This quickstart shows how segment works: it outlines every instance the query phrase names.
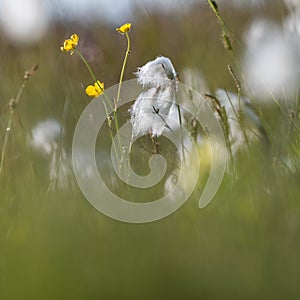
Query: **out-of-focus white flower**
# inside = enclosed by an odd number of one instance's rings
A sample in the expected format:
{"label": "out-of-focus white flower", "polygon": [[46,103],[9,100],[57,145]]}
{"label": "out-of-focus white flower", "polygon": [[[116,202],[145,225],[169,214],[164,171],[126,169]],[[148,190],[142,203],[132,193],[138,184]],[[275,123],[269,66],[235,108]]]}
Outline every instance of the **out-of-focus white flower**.
{"label": "out-of-focus white flower", "polygon": [[[248,139],[254,139],[259,136],[263,138],[267,143],[269,142],[268,137],[263,126],[259,117],[252,106],[249,98],[245,97],[240,97],[240,102],[237,94],[220,89],[219,89],[214,93],[219,101],[221,106],[225,108],[229,129],[229,141],[231,145],[232,152],[235,153],[239,149],[246,145],[244,137],[243,131],[244,129]],[[242,112],[243,122],[246,127],[242,130],[237,114],[239,114],[239,110]]]}
{"label": "out-of-focus white flower", "polygon": [[153,136],[160,136],[165,128],[168,127],[172,128],[172,125],[176,119],[176,114],[178,120],[178,114],[176,104],[176,84],[177,74],[169,58],[161,56],[147,63],[136,72],[137,80],[144,88],[143,92],[138,97],[130,110],[133,129],[132,133],[133,137],[144,135],[149,133]]}
{"label": "out-of-focus white flower", "polygon": [[300,1],[298,0],[285,0],[286,5],[289,11],[289,13],[285,18],[283,21],[283,25],[284,29],[292,33],[294,33],[298,35],[300,35]]}
{"label": "out-of-focus white flower", "polygon": [[4,31],[8,37],[12,40],[16,42],[23,43],[30,43],[38,41],[46,32],[48,25],[48,16],[41,0],[28,0],[24,1],[16,0],[2,0],[2,3],[0,3],[0,18]]}
{"label": "out-of-focus white flower", "polygon": [[274,96],[279,100],[288,99],[294,100],[294,96],[299,88],[300,79],[300,44],[299,39],[289,32],[285,32],[277,26],[264,21],[255,21],[247,32],[247,52],[243,62],[244,70],[248,84],[252,94],[260,100],[268,100]]}
{"label": "out-of-focus white flower", "polygon": [[300,35],[300,7],[297,9],[296,9],[289,15],[285,18],[283,24],[285,29],[286,29],[291,32],[296,33],[299,37]]}
{"label": "out-of-focus white flower", "polygon": [[295,8],[300,7],[300,3],[299,0],[284,0],[285,3],[287,7],[291,8]]}
{"label": "out-of-focus white flower", "polygon": [[59,139],[61,132],[61,124],[55,120],[49,119],[50,120],[43,121],[39,123],[33,128],[31,133],[32,137],[30,141],[31,146],[42,153],[48,155],[52,154],[53,152],[57,150]]}
{"label": "out-of-focus white flower", "polygon": [[61,133],[62,127],[60,123],[55,120],[49,119],[39,123],[32,129],[31,136],[29,140],[30,145],[37,151],[42,154],[46,155],[49,160],[49,181],[50,179],[49,189],[52,190],[58,189],[67,190],[73,186],[73,174],[71,161],[66,151],[60,144]]}

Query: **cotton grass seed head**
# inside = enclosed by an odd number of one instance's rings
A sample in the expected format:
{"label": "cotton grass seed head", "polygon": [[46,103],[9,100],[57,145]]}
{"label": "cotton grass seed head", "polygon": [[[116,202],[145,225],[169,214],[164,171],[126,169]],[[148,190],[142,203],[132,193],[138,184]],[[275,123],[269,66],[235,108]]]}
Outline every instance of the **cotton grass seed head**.
{"label": "cotton grass seed head", "polygon": [[154,60],[147,63],[142,67],[138,68],[136,74],[138,82],[145,87],[156,87],[164,86],[170,84],[170,81],[177,79],[177,74],[173,65],[169,58],[163,56],[159,56]]}
{"label": "cotton grass seed head", "polygon": [[138,83],[142,85],[144,89],[142,93],[138,97],[130,110],[131,116],[131,121],[133,128],[133,137],[150,133],[153,136],[160,136],[165,128],[169,125],[171,127],[172,120],[176,119],[175,113],[177,112],[175,104],[176,82],[177,74],[170,59],[166,57],[161,56],[147,63],[144,66],[140,67],[136,73]]}

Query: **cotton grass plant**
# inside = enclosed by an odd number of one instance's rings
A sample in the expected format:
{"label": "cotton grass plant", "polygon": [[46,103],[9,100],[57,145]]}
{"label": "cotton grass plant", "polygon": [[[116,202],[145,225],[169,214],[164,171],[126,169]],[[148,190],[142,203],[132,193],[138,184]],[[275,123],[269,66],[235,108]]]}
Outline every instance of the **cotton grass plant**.
{"label": "cotton grass plant", "polygon": [[176,103],[176,96],[177,90],[176,86],[177,74],[171,61],[168,57],[160,56],[154,60],[147,63],[144,66],[140,67],[136,73],[138,83],[143,86],[143,90],[136,100],[130,110],[132,127],[133,127],[132,134],[133,139],[138,136],[149,134],[153,141],[156,148],[154,152],[158,152],[158,145],[156,141],[159,136],[161,136],[164,130],[175,130],[171,124],[172,119],[175,118],[178,113]]}
{"label": "cotton grass plant", "polygon": [[[246,143],[248,149],[252,148],[252,136],[260,136],[260,140],[266,145],[270,145],[267,152],[271,152],[274,160],[279,163],[290,173],[290,167],[285,162],[286,158],[281,157],[280,150],[275,148],[274,141],[278,140],[277,133],[268,124],[267,116],[262,113],[261,105],[265,107],[277,106],[281,113],[284,127],[292,128],[292,135],[299,130],[299,114],[291,113],[299,110],[299,67],[300,47],[295,21],[291,27],[291,19],[283,23],[285,28],[280,28],[267,22],[254,22],[247,34],[245,47],[223,19],[220,8],[215,1],[206,0],[217,19],[221,29],[223,45],[230,52],[235,63],[236,73],[229,64],[228,70],[236,88],[236,94],[220,89],[216,91],[216,97],[226,111],[228,123],[229,134],[239,131],[243,138],[236,136],[228,143],[235,148],[229,150],[236,152],[235,146],[236,142],[241,145]],[[236,47],[242,54],[242,64],[236,53]],[[297,144],[297,139],[291,142]],[[249,97],[242,97],[244,93]],[[240,130],[236,129],[237,124]]]}

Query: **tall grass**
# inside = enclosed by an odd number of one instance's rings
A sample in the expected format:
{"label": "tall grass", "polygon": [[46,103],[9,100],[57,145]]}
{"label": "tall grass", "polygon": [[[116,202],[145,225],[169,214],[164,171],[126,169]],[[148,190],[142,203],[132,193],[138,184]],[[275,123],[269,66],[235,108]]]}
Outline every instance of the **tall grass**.
{"label": "tall grass", "polygon": [[[0,95],[0,141],[3,164],[0,179],[0,299],[91,299],[95,298],[118,299],[298,299],[300,292],[298,281],[299,273],[300,188],[299,99],[297,94],[294,107],[284,108],[285,113],[277,106],[256,106],[270,139],[270,147],[264,147],[259,139],[233,154],[234,174],[227,172],[215,199],[203,211],[197,208],[198,194],[197,190],[183,207],[167,218],[154,223],[137,225],[123,223],[107,218],[92,207],[82,195],[73,178],[73,186],[69,189],[55,189],[47,193],[49,182],[49,158],[33,151],[26,142],[31,130],[39,121],[49,118],[61,121],[63,115],[64,132],[61,143],[69,156],[75,126],[81,113],[90,100],[84,93],[84,87],[91,82],[88,72],[73,55],[69,60],[57,48],[68,33],[78,32],[82,39],[82,51],[98,73],[105,74],[107,87],[118,83],[123,58],[119,50],[125,44],[122,36],[111,37],[115,29],[103,24],[85,27],[81,24],[69,23],[54,26],[45,39],[35,46],[24,48],[12,44],[2,36],[0,71],[1,86]],[[189,14],[176,16],[142,12],[137,15],[131,37],[131,53],[124,74],[124,80],[132,78],[135,69],[159,54],[169,56],[179,72],[186,66],[202,69],[211,90],[221,88],[243,94],[243,89],[237,90],[236,80],[245,81],[234,61],[241,56],[240,49],[226,50],[220,41],[221,28],[216,17],[208,5],[196,5]],[[13,114],[21,117],[24,133],[20,130],[13,130],[7,139],[6,127],[11,117],[7,104],[22,80],[23,71],[38,61],[40,68],[24,91]],[[242,32],[253,15],[253,11],[238,11],[233,8],[224,8],[219,4],[218,12],[230,28],[230,33],[240,40]],[[145,138],[138,141],[137,156],[132,168],[147,175],[147,163],[152,147],[150,139]],[[282,8],[261,6],[255,14],[268,15],[275,19],[281,15]],[[98,159],[105,162],[110,136],[107,127],[96,147],[104,147],[105,154]],[[167,141],[162,140],[160,146],[162,154],[169,152],[175,156],[175,151]],[[126,106],[119,116],[120,124],[129,117]],[[223,120],[224,132],[228,131],[226,113],[219,107]],[[151,201],[151,193],[147,196],[137,189],[144,201]],[[229,64],[233,66],[234,76],[226,69]],[[111,174],[107,172],[108,184],[112,184]],[[64,111],[65,99],[68,99],[68,109]],[[164,186],[159,186],[155,192],[160,193]],[[242,130],[247,129],[241,118]]]}

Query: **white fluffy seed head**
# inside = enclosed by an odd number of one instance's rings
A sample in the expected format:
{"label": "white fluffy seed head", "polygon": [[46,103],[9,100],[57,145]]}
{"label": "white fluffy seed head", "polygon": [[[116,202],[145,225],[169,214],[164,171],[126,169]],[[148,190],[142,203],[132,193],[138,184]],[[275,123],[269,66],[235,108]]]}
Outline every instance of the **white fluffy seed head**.
{"label": "white fluffy seed head", "polygon": [[154,60],[147,63],[143,66],[139,68],[137,72],[135,73],[137,77],[138,82],[145,87],[159,87],[167,85],[171,80],[175,80],[177,78],[177,74],[174,68],[170,59],[163,56],[159,56]]}
{"label": "white fluffy seed head", "polygon": [[174,100],[175,94],[171,87],[166,87],[159,89],[153,87],[141,93],[137,99],[132,107],[131,112],[131,120],[133,127],[133,136],[143,135],[150,133],[154,136],[160,136],[164,130],[165,126],[168,122],[169,117],[173,112]]}
{"label": "white fluffy seed head", "polygon": [[144,89],[142,93],[138,97],[130,110],[133,129],[132,133],[133,137],[144,135],[150,133],[154,136],[160,136],[171,120],[174,119],[175,107],[176,80],[177,74],[170,59],[166,57],[161,56],[147,63],[144,66],[140,67],[136,73],[138,83],[142,85]]}

